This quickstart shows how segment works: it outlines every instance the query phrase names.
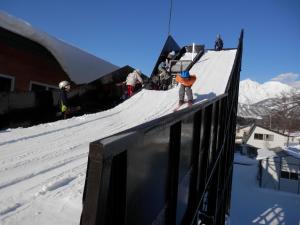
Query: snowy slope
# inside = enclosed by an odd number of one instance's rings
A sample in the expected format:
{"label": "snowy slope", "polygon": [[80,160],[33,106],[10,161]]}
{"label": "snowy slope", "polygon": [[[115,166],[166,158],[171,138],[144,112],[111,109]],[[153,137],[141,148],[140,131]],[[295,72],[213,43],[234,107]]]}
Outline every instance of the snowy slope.
{"label": "snowy slope", "polygon": [[253,104],[266,99],[271,98],[276,98],[280,97],[284,93],[291,93],[292,91],[296,91],[296,89],[290,86],[277,81],[270,81],[263,84],[260,84],[256,82],[249,79],[247,79],[240,82],[239,93],[239,103],[248,104]]}
{"label": "snowy slope", "polygon": [[[143,90],[113,109],[99,113],[82,116],[52,123],[44,124],[28,128],[22,128],[0,131],[0,224],[45,225],[51,225],[55,224],[64,225],[78,224],[82,208],[81,203],[89,147],[89,143],[96,140],[124,130],[167,114],[172,112],[178,102],[178,87],[167,91],[159,91]],[[198,102],[224,93],[237,50],[229,50],[219,52],[209,51],[204,54],[200,61],[196,63],[190,71],[198,77],[193,87],[194,97]]]}

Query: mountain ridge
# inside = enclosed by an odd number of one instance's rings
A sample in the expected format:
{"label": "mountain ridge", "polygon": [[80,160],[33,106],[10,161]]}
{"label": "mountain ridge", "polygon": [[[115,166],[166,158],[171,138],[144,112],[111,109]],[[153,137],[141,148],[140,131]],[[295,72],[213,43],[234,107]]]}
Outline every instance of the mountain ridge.
{"label": "mountain ridge", "polygon": [[295,93],[300,93],[299,90],[281,82],[277,81],[270,81],[260,84],[258,82],[250,80],[251,79],[247,79],[240,82],[239,98],[238,107],[238,116],[244,118],[261,119],[266,116],[270,115],[275,110],[279,110],[283,105],[281,98],[285,96],[289,97]]}
{"label": "mountain ridge", "polygon": [[262,84],[260,84],[257,82],[250,79],[247,79],[240,82],[239,99],[239,103],[246,104],[250,104],[248,105],[254,104],[266,99],[273,98],[279,98],[285,95],[289,95],[289,94],[294,92],[298,92],[298,90],[286,84],[282,83],[278,81],[269,81]]}

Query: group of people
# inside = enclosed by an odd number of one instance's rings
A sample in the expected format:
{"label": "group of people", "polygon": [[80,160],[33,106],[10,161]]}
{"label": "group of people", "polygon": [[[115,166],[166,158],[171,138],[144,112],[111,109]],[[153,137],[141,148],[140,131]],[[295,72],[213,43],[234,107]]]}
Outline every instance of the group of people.
{"label": "group of people", "polygon": [[172,78],[171,73],[171,60],[174,60],[176,56],[176,55],[175,51],[170,51],[167,55],[165,60],[162,61],[158,66],[157,70],[157,74],[153,76],[152,77],[153,87],[154,85],[153,89],[160,90],[167,90]]}
{"label": "group of people", "polygon": [[[184,99],[185,93],[187,96],[189,106],[193,101],[193,94],[191,88],[197,77],[189,74],[189,71],[182,71],[181,73],[176,75],[176,82],[180,84],[179,91],[179,100],[178,105],[180,106],[184,103]],[[171,77],[171,62],[176,56],[175,51],[170,51],[166,58],[166,60],[161,62],[158,67],[158,75],[153,77],[153,80],[160,86],[156,89],[166,90],[170,81]],[[58,84],[61,91],[60,96],[60,110],[63,118],[68,118],[73,115],[81,109],[79,106],[75,107],[70,106],[67,94],[71,90],[71,86],[70,82],[66,81],[62,81]],[[143,87],[144,83],[141,75],[143,75],[139,69],[135,69],[133,72],[129,73],[126,79],[127,80],[122,83],[126,84],[126,94],[125,98],[131,97],[138,88],[139,87]],[[224,43],[219,33],[215,42],[214,47],[216,51],[222,51]]]}
{"label": "group of people", "polygon": [[[71,83],[68,81],[61,81],[58,86],[59,86],[60,92],[60,99],[59,103],[60,113],[62,117],[62,118],[66,119],[77,114],[78,114],[81,109],[80,105],[75,107],[71,106],[70,101],[68,97],[68,94],[71,90]],[[138,89],[143,87],[145,85],[141,76],[142,74],[140,70],[139,69],[135,69],[135,70],[127,75],[126,81],[124,81],[124,84],[126,84],[126,97],[124,98],[128,98],[132,96]]]}

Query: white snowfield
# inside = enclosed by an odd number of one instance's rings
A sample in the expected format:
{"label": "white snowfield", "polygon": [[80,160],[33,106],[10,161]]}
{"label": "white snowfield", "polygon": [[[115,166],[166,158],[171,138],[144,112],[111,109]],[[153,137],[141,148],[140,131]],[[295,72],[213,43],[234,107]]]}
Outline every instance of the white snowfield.
{"label": "white snowfield", "polygon": [[[178,87],[167,91],[161,91],[143,90],[113,109],[102,112],[26,128],[11,129],[0,131],[0,225],[14,225],[18,224],[27,225],[64,225],[79,224],[82,207],[82,195],[84,186],[89,147],[89,143],[173,112],[178,102]],[[225,90],[233,65],[237,50],[225,50],[220,52],[210,51],[206,52],[190,71],[198,77],[193,87],[194,97],[197,102],[223,94]]]}

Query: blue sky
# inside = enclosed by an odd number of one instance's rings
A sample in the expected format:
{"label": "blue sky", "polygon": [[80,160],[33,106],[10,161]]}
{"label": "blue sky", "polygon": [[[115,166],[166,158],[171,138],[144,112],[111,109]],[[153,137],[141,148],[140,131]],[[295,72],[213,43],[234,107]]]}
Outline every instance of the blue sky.
{"label": "blue sky", "polygon": [[[195,43],[204,44],[208,48],[212,48],[217,34],[220,33],[223,38],[225,47],[236,47],[241,29],[245,30],[243,62],[242,67],[241,80],[248,78],[262,83],[274,79],[284,81],[288,79],[292,83],[300,80],[300,0],[221,0],[217,1],[209,0],[205,1],[195,0],[173,0],[173,9],[171,25],[171,34],[180,46]],[[67,0],[63,1],[57,0],[46,1],[32,0],[23,1],[11,0],[1,0],[0,8],[10,14],[29,22],[35,27],[86,51],[120,66],[129,65],[141,69],[145,74],[150,74],[163,45],[167,37],[170,0],[101,0],[75,1]]]}

